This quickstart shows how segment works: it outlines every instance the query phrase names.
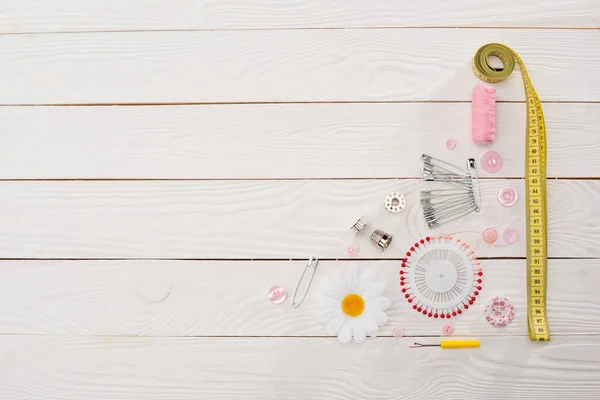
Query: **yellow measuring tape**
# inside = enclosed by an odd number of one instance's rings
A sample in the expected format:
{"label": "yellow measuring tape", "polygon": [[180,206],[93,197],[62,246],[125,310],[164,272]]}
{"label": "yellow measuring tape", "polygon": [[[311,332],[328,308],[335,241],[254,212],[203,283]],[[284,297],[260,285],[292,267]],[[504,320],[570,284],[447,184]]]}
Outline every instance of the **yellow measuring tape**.
{"label": "yellow measuring tape", "polygon": [[[511,74],[515,66],[515,62],[519,64],[525,90],[527,111],[526,132],[526,188],[527,242],[527,271],[528,325],[530,339],[534,341],[550,341],[550,336],[547,319],[546,306],[547,264],[547,216],[546,183],[546,134],[544,117],[539,99],[534,89],[524,64],[520,57],[510,48],[504,45],[496,43],[491,43],[481,47],[475,54],[473,65],[473,71],[480,80],[490,83],[500,82]],[[505,66],[501,69],[495,69],[488,64],[488,59],[491,55],[500,59]]]}

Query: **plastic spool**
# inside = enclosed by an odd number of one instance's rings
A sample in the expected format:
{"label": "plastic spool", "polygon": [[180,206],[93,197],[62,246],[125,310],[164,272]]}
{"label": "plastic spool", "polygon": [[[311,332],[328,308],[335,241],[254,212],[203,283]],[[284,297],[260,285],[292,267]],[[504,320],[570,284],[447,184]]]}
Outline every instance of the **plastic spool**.
{"label": "plastic spool", "polygon": [[429,317],[447,319],[461,314],[473,304],[482,289],[482,276],[481,265],[470,245],[450,235],[439,235],[422,239],[411,247],[402,261],[402,266],[399,272],[402,293],[414,310]]}
{"label": "plastic spool", "polygon": [[507,298],[503,297],[494,296],[486,305],[484,309],[485,320],[493,326],[498,327],[504,327],[511,323],[514,318],[515,313],[515,309],[511,302]]}

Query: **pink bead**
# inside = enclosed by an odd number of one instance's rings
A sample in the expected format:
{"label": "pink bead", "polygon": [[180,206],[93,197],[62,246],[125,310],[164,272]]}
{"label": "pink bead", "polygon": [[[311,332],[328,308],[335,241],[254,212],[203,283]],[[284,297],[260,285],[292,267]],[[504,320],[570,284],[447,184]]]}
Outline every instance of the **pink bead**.
{"label": "pink bead", "polygon": [[486,228],[482,233],[482,237],[485,242],[489,244],[491,244],[495,243],[498,237],[498,234],[496,230],[492,228]]}
{"label": "pink bead", "polygon": [[403,331],[402,329],[398,327],[394,327],[392,331],[392,336],[395,338],[402,338],[403,336]]}
{"label": "pink bead", "polygon": [[515,229],[509,228],[505,230],[504,231],[502,237],[503,237],[503,241],[508,244],[514,244],[518,239],[518,233]]}
{"label": "pink bead", "polygon": [[454,332],[454,327],[450,324],[445,324],[442,329],[442,333],[447,336],[452,335]]}
{"label": "pink bead", "polygon": [[518,198],[518,192],[514,189],[510,187],[504,187],[499,190],[498,195],[498,200],[501,205],[508,207],[512,206],[517,202]]}
{"label": "pink bead", "polygon": [[456,141],[453,139],[447,139],[445,145],[446,145],[446,149],[451,150],[453,150],[456,146]]}
{"label": "pink bead", "polygon": [[280,304],[284,302],[287,296],[287,294],[285,290],[280,286],[274,286],[270,288],[268,293],[268,297],[272,304]]}
{"label": "pink bead", "polygon": [[473,255],[474,254],[474,250],[470,250],[469,253],[469,254]]}
{"label": "pink bead", "polygon": [[491,173],[495,173],[499,171],[502,167],[503,163],[502,157],[497,152],[493,151],[489,151],[484,153],[480,161],[482,167],[486,172]]}
{"label": "pink bead", "polygon": [[480,261],[476,261],[475,264],[479,266],[480,265]]}

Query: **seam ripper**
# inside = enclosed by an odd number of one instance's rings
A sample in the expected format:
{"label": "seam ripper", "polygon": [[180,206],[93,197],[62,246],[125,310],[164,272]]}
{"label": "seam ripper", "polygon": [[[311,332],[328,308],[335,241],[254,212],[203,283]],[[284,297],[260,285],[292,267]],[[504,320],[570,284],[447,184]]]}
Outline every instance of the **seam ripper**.
{"label": "seam ripper", "polygon": [[443,340],[438,344],[423,344],[416,342],[409,348],[432,347],[440,347],[443,349],[447,349],[470,348],[476,348],[480,347],[480,340]]}

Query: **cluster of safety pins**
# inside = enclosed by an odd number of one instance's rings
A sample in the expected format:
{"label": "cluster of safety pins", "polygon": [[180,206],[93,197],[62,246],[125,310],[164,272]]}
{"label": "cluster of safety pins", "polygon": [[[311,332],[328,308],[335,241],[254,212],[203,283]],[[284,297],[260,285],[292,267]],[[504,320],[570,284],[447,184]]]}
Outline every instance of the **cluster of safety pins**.
{"label": "cluster of safety pins", "polygon": [[[414,311],[426,317],[443,320],[442,335],[449,336],[455,332],[449,321],[473,307],[483,288],[483,270],[474,248],[456,235],[440,234],[426,236],[416,241],[396,257],[395,250],[389,250],[394,236],[381,229],[369,229],[369,222],[362,217],[352,224],[349,230],[355,238],[365,237],[382,252],[391,252],[392,257],[400,259],[399,288],[401,295]],[[343,344],[353,340],[360,343],[368,336],[376,336],[377,328],[387,323],[387,310],[392,304],[383,294],[384,285],[371,271],[353,268],[346,271],[338,271],[325,279],[317,295],[317,314],[329,334],[337,336]],[[421,174],[424,182],[435,182],[432,187],[420,191],[420,204],[425,224],[431,231],[473,213],[479,213],[482,207],[482,196],[476,159],[467,158],[465,169],[427,154],[421,154]],[[473,124],[472,137],[474,142],[489,143],[495,139],[494,123],[477,124],[477,118],[493,119],[495,99],[494,89],[486,86],[477,86],[473,92]],[[507,298],[495,296],[490,299],[483,309],[485,320],[495,327],[507,326],[514,319],[514,308]],[[310,288],[320,260],[311,256],[298,282],[291,302],[294,309],[301,306]],[[400,192],[394,191],[387,194],[383,200],[383,206],[390,214],[398,214],[407,207],[406,197]],[[480,160],[481,168],[489,173],[498,172],[503,163],[498,153],[487,151]],[[445,340],[438,344],[413,343],[410,347],[439,346],[443,348],[479,347],[478,340]],[[517,202],[518,196],[516,189],[505,187],[498,192],[497,200],[504,206],[512,206]],[[269,298],[274,305],[284,303],[287,293],[280,285],[269,289]],[[344,245],[346,256],[355,258],[359,252],[358,239]],[[496,229],[488,228],[482,232],[483,241],[492,245],[498,237]],[[503,236],[505,243],[514,243],[517,239],[516,230],[506,229]],[[391,329],[392,337],[404,337],[402,328],[398,326]],[[445,147],[452,151],[458,145],[454,139],[448,139]]]}

